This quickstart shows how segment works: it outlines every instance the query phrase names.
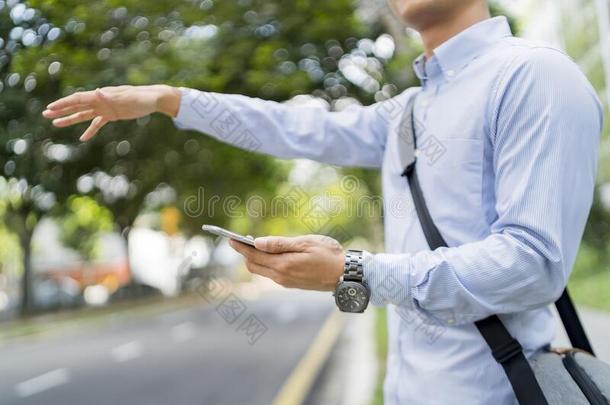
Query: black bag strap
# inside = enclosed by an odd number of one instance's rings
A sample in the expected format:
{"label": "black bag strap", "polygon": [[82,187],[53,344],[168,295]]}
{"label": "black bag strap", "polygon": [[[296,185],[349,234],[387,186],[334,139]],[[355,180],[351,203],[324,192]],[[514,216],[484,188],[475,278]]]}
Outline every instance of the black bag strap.
{"label": "black bag strap", "polygon": [[560,297],[555,303],[556,308],[559,314],[572,346],[585,351],[595,356],[594,352],[579,317],[572,300],[566,287]]}
{"label": "black bag strap", "polygon": [[[521,405],[546,405],[547,401],[523,352],[520,343],[512,337],[497,315],[493,315],[474,323],[491,350],[494,358],[503,368],[510,382],[516,397]],[[447,245],[431,217],[424,198],[417,175],[416,160],[417,153],[416,142],[416,131],[414,115],[415,96],[412,96],[404,114],[408,114],[409,125],[412,138],[413,152],[413,159],[406,167],[402,175],[407,178],[418,217],[427,242],[432,250],[441,247],[446,247]],[[404,129],[405,125],[400,126]]]}

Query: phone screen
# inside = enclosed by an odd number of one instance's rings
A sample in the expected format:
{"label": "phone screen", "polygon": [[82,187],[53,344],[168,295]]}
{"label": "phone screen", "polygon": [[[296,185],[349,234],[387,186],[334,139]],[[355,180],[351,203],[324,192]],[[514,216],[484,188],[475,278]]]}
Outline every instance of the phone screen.
{"label": "phone screen", "polygon": [[226,237],[251,246],[254,246],[254,239],[249,236],[244,236],[217,226],[211,225],[203,225],[202,228],[203,231],[211,233],[218,236]]}

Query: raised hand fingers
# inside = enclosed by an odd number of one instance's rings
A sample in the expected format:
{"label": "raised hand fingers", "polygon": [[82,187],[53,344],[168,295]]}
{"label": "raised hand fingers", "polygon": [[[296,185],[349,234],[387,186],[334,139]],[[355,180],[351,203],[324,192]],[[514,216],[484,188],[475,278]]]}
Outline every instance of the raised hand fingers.
{"label": "raised hand fingers", "polygon": [[98,131],[105,125],[107,121],[102,117],[98,116],[93,119],[93,120],[90,125],[87,129],[81,136],[79,139],[82,141],[86,141],[90,139],[97,134]]}
{"label": "raised hand fingers", "polygon": [[59,118],[53,120],[53,125],[57,127],[65,127],[79,123],[91,120],[96,117],[96,113],[92,108],[87,110],[78,112],[68,116]]}
{"label": "raised hand fingers", "polygon": [[91,105],[96,101],[97,97],[94,91],[87,91],[85,92],[77,92],[75,93],[57,100],[47,105],[47,110],[59,110],[75,106],[80,104]]}
{"label": "raised hand fingers", "polygon": [[77,112],[90,109],[90,106],[82,104],[78,104],[62,109],[52,110],[48,109],[44,110],[42,114],[45,118],[50,119],[61,117]]}

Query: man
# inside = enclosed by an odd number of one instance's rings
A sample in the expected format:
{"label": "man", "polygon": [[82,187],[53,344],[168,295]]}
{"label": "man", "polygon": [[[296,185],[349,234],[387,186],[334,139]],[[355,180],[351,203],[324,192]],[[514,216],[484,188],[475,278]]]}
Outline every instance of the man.
{"label": "man", "polygon": [[[401,19],[420,33],[426,51],[412,65],[423,86],[376,105],[332,113],[305,106],[291,106],[234,95],[225,95],[159,86],[105,88],[72,95],[51,104],[43,114],[61,127],[93,119],[81,139],[90,139],[108,120],[131,119],[158,111],[173,117],[178,127],[198,130],[228,142],[284,158],[308,158],[337,165],[382,167],[387,254],[372,254],[348,252],[345,272],[346,253],[338,243],[319,236],[257,238],[253,248],[233,241],[232,246],[245,256],[248,269],[290,287],[334,291],[339,280],[368,288],[349,290],[348,294],[370,294],[373,304],[389,305],[389,353],[384,397],[388,404],[510,404],[516,401],[507,378],[473,323],[497,313],[511,334],[521,342],[527,357],[550,344],[556,327],[548,306],[561,294],[571,270],[592,200],[602,111],[594,91],[576,66],[560,51],[514,38],[504,17],[490,18],[485,0],[393,0],[392,7]],[[412,200],[403,172],[397,138],[402,111],[415,95],[415,119],[418,124],[418,145],[435,145],[443,154],[422,154],[417,161],[419,180],[431,215],[449,247],[430,252],[414,209],[407,215],[392,215],[393,203]],[[225,113],[239,118],[242,127],[228,132],[216,120]],[[356,306],[345,310],[362,310],[368,297],[350,303]],[[245,142],[248,133],[255,134],[258,142]]]}

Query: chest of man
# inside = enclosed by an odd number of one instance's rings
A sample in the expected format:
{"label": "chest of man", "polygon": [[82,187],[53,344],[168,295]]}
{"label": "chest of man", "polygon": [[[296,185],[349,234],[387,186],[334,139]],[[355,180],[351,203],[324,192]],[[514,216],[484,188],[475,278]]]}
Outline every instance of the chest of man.
{"label": "chest of man", "polygon": [[[399,100],[404,109],[410,97],[416,97],[414,112],[417,143],[417,167],[421,186],[433,219],[450,246],[457,245],[481,239],[489,234],[489,225],[495,219],[493,183],[493,149],[491,143],[499,80],[498,69],[485,68],[483,61],[476,61],[463,69],[450,81],[440,77],[418,89],[408,90],[409,94]],[[413,252],[427,248],[413,205],[406,180],[401,174],[404,168],[399,145],[403,122],[398,116],[391,122],[383,164],[384,218],[386,227],[386,246],[391,253]]]}

